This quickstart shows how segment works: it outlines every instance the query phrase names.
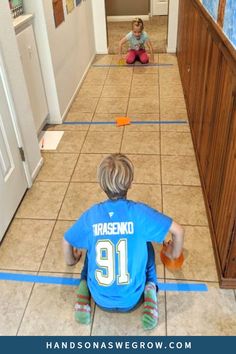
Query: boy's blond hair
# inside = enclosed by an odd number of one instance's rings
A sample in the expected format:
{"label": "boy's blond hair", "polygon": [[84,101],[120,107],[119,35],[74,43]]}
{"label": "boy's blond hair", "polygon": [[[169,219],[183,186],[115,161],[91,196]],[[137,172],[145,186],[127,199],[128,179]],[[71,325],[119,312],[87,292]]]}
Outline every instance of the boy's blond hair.
{"label": "boy's blond hair", "polygon": [[133,164],[126,156],[122,154],[116,153],[117,154],[112,154],[104,158],[99,165],[97,174],[99,183],[102,189],[107,195],[111,199],[115,199],[126,198],[127,192],[131,185],[133,180]]}
{"label": "boy's blond hair", "polygon": [[142,19],[137,17],[138,18],[134,18],[132,21],[132,30],[134,26],[139,27],[142,31],[144,28],[144,24]]}

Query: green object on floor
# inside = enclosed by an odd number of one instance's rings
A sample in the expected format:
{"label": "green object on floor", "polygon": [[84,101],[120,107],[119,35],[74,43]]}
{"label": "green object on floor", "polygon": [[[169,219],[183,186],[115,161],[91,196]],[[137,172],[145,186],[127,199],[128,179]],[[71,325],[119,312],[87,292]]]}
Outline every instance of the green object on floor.
{"label": "green object on floor", "polygon": [[82,280],[77,290],[76,291],[77,297],[77,301],[75,305],[75,320],[80,323],[83,324],[89,324],[91,321],[91,314],[90,299],[90,295],[86,280]]}
{"label": "green object on floor", "polygon": [[156,327],[158,323],[158,311],[157,298],[156,285],[150,282],[146,284],[144,294],[144,304],[143,313],[141,319],[143,327],[146,330],[150,330]]}

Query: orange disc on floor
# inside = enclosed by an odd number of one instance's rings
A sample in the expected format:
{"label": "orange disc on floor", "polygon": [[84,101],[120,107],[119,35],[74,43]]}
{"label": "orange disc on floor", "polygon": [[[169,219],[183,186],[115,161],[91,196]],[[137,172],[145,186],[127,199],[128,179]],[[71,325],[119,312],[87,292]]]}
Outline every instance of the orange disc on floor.
{"label": "orange disc on floor", "polygon": [[167,249],[167,246],[164,244],[160,253],[160,257],[162,262],[168,269],[172,270],[176,270],[181,268],[183,264],[184,260],[183,252],[177,259],[171,259],[164,254],[164,253]]}
{"label": "orange disc on floor", "polygon": [[118,117],[117,116],[116,121],[117,126],[121,126],[128,125],[131,123],[131,119],[127,117]]}

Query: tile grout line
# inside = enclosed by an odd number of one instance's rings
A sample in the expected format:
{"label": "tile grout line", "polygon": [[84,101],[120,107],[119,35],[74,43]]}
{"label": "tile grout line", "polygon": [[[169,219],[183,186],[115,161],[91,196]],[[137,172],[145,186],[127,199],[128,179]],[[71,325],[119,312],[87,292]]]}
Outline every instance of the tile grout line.
{"label": "tile grout line", "polygon": [[[132,73],[130,83],[128,98],[126,110],[126,116],[128,116],[129,108],[130,101],[132,88],[133,82],[134,73],[134,69],[133,67],[131,71]],[[120,147],[120,152],[121,152],[124,139],[124,137],[126,133],[126,126],[123,127],[123,131]]]}
{"label": "tile grout line", "polygon": [[[165,304],[165,334],[167,337],[168,333],[168,328],[167,323],[168,319],[167,310],[167,293],[166,290],[164,294]],[[163,281],[166,283],[166,280]]]}
{"label": "tile grout line", "polygon": [[37,271],[37,275],[38,275],[41,269],[42,264],[44,260],[48,247],[52,237],[53,233],[54,232],[57,221],[57,219],[52,219],[54,222],[54,224],[49,237],[47,244],[46,244],[44,252],[40,263],[39,267]]}
{"label": "tile grout line", "polygon": [[81,153],[83,147],[89,131],[89,129],[88,129],[85,134],[84,137],[83,142],[78,153],[78,157],[77,158],[70,178],[67,183],[69,183],[68,184],[61,202],[60,208],[59,208],[52,231],[46,246],[45,249],[37,274],[38,273],[42,270],[41,269],[42,265],[45,258],[46,252],[47,254],[48,247],[52,237],[52,235],[55,229],[55,227],[58,221],[60,220],[59,217],[62,207],[66,197],[66,195],[70,187],[72,178],[76,168],[78,162],[80,157]]}
{"label": "tile grout line", "polygon": [[[51,154],[60,155],[64,154],[69,155],[88,154],[97,154],[108,153],[106,152],[85,152],[87,153],[81,152],[75,152],[77,153],[71,152],[53,152],[53,150],[48,150],[48,152],[44,152],[43,154]],[[160,155],[160,153],[154,153],[136,152],[129,152],[126,154],[133,155],[148,155],[152,156],[156,155]],[[162,156],[173,157],[177,158],[178,157],[191,157],[189,158],[196,157],[193,155],[184,155],[180,154],[176,155],[170,154],[162,154]],[[149,131],[141,131],[141,133],[155,133],[155,134],[159,132],[157,131],[153,131],[147,130]],[[130,133],[140,133],[139,131],[134,131]],[[88,131],[82,131],[86,133]],[[73,131],[68,131],[71,132]]]}
{"label": "tile grout line", "polygon": [[[85,154],[90,155],[95,154],[93,155],[107,153],[109,152],[75,152],[77,153],[71,152],[53,152],[53,150],[48,150],[48,152],[44,152],[43,154],[60,155],[64,154],[67,155],[76,155],[80,154],[84,155]],[[126,154],[131,155],[144,155],[153,156],[160,155],[160,153],[155,153],[137,152],[129,152]],[[169,157],[177,158],[178,157],[186,157],[193,158],[194,156],[194,163],[195,161],[195,156],[193,155],[184,155],[180,154],[176,155],[170,154],[162,154],[162,156]],[[140,131],[142,132],[137,131],[129,132],[132,133],[158,133],[158,131],[153,131],[147,130],[149,131]],[[82,131],[86,133],[88,131]],[[68,131],[71,132],[73,131]],[[99,132],[98,130],[97,132]]]}
{"label": "tile grout line", "polygon": [[[91,122],[95,121],[94,120],[95,113],[96,114],[100,114],[96,112],[99,102],[102,97],[102,93],[105,86],[105,81],[106,83],[107,78],[109,75],[109,70],[107,70],[104,81],[103,82],[101,91],[99,96],[98,99],[96,106],[94,110]],[[89,128],[88,130],[90,130],[91,126],[91,124]]]}
{"label": "tile grout line", "polygon": [[23,313],[21,317],[21,320],[20,320],[16,334],[16,336],[18,336],[23,320],[25,316],[25,314],[27,310],[32,294],[36,283],[33,283],[29,296],[24,309]]}
{"label": "tile grout line", "polygon": [[[161,197],[162,213],[164,208],[163,191],[163,187],[162,168],[162,150],[161,146],[162,138],[162,133],[160,125],[159,128],[159,139],[160,159],[160,175],[161,193]],[[161,97],[160,78],[160,69],[158,66],[158,89],[159,109],[159,121],[161,118]],[[167,304],[167,295],[166,290],[164,295],[165,303],[165,329],[166,337],[168,334],[168,327]],[[164,282],[166,282],[166,269],[164,265]],[[159,54],[158,53],[158,63],[160,59]]]}
{"label": "tile grout line", "polygon": [[[171,184],[166,183],[146,182],[133,182],[133,184],[142,185],[149,185],[153,186],[160,185],[158,186],[164,185],[162,186],[179,187],[186,187],[199,189],[201,186],[201,185],[181,184]],[[98,184],[98,181],[94,180],[83,180],[85,181],[77,180],[71,180],[71,177],[70,180],[66,181],[62,181],[54,180],[56,181],[48,180],[38,180],[37,183],[57,183],[66,184],[70,183],[81,184],[85,183],[90,184]],[[49,217],[49,219],[30,217],[15,217],[18,219],[28,219],[26,218],[33,219],[51,220],[55,220],[54,218],[50,219]],[[111,154],[108,152],[104,152],[100,154],[102,155],[105,154]],[[158,156],[159,156],[159,154],[155,155]],[[74,174],[74,169],[73,172]]]}
{"label": "tile grout line", "polygon": [[[130,100],[131,88],[132,90],[133,77],[134,71],[132,67],[132,72],[130,84],[128,97],[126,109],[126,116],[128,116],[128,112]],[[124,126],[123,128],[122,135],[120,143],[119,152],[121,153],[123,143],[125,134],[126,132],[126,127]]]}
{"label": "tile grout line", "polygon": [[[100,100],[102,96],[103,88],[104,90],[106,79],[107,81],[108,74],[110,69],[109,69],[106,74],[105,79],[103,82],[102,88],[100,94],[95,108],[92,117],[91,122],[93,121],[95,116],[98,105]],[[92,320],[90,328],[90,337],[92,334],[94,321],[96,308],[96,304],[94,304],[94,311]],[[84,144],[85,144],[86,139],[91,131],[91,125],[90,125],[87,131],[87,133],[84,140],[83,144],[81,147],[80,153],[79,157],[81,156]],[[79,161],[79,159],[78,157],[77,163],[76,161],[75,167],[72,174],[71,173],[71,177],[70,181],[69,186],[73,183],[72,179],[77,165]],[[85,155],[87,154],[85,153],[84,153]],[[59,213],[58,216],[59,218]],[[81,272],[80,273],[81,275]]]}
{"label": "tile grout line", "polygon": [[[71,222],[72,221],[76,221],[76,219],[50,219],[34,218],[36,217],[32,218],[28,218],[30,217],[26,218],[22,217],[23,218],[17,218],[17,220],[35,220],[52,221],[67,221]],[[197,227],[208,228],[209,230],[209,226],[206,224],[190,224],[182,223],[180,224],[186,227]]]}
{"label": "tile grout line", "polygon": [[92,318],[90,328],[90,336],[92,336],[93,328],[95,317],[95,315],[97,307],[96,303],[94,301],[94,309]]}
{"label": "tile grout line", "polygon": [[[108,74],[110,69],[109,69],[106,74],[105,79],[103,83],[99,98],[98,100],[95,108],[93,114],[91,121],[91,123],[94,119],[99,102],[102,96],[103,88],[104,90],[106,79],[107,81]],[[96,305],[94,302],[94,311],[90,327],[90,337],[92,334],[94,321],[96,309]],[[93,131],[91,129],[91,125],[90,125],[87,131],[87,133],[85,137],[83,145],[81,146],[80,155],[81,157],[83,147],[85,143],[87,137],[89,133],[89,132]],[[75,171],[75,169],[74,169],[73,173],[72,173],[69,185],[71,185],[73,183],[72,178]],[[76,165],[78,164],[79,158],[75,166],[76,169]],[[83,154],[86,155],[86,153]],[[58,216],[59,218],[59,213]],[[96,183],[98,183],[97,181]],[[81,272],[80,273],[81,275]]]}

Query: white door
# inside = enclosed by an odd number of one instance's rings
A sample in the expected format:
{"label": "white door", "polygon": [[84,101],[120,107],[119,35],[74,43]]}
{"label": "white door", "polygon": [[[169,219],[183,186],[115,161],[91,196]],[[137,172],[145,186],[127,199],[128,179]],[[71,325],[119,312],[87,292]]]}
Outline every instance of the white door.
{"label": "white door", "polygon": [[27,182],[25,172],[21,158],[15,133],[9,101],[7,98],[7,90],[5,84],[4,86],[3,69],[0,62],[0,240],[1,240],[27,188]]}
{"label": "white door", "polygon": [[151,0],[151,9],[152,15],[168,15],[168,0]]}
{"label": "white door", "polygon": [[24,74],[27,85],[30,101],[36,129],[37,133],[39,133],[48,115],[48,110],[45,92],[42,77],[39,59],[36,45],[34,37],[33,27],[30,25],[22,31],[17,34],[16,36],[20,53]]}

